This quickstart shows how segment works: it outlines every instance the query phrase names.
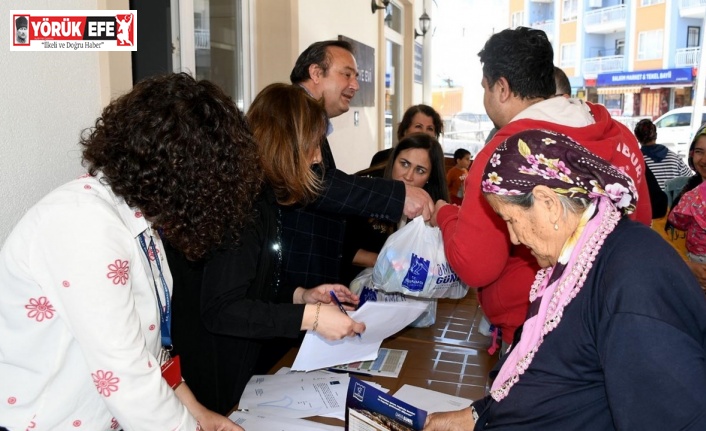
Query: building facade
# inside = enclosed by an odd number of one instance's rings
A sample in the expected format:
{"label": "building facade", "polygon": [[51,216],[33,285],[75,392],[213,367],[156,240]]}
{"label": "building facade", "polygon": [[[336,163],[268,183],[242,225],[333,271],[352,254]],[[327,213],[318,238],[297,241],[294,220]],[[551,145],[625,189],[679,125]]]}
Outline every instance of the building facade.
{"label": "building facade", "polygon": [[604,104],[614,116],[655,118],[671,109],[693,104],[697,67],[699,63],[704,19],[706,15],[706,0],[509,0],[509,27],[521,25],[544,30],[552,42],[555,50],[555,64],[563,69],[571,79],[573,96]]}

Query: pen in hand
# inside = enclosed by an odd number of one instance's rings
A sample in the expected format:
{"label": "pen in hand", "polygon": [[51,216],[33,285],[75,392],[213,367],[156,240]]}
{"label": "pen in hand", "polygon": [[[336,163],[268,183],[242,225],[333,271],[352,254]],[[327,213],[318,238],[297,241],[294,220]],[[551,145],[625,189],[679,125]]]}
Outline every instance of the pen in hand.
{"label": "pen in hand", "polygon": [[[342,312],[346,315],[348,315],[347,311],[345,309],[342,304],[337,297],[334,291],[332,290],[331,289],[330,294],[330,295],[332,299],[337,305]],[[356,335],[360,338],[361,338],[361,334],[360,333],[356,333]]]}

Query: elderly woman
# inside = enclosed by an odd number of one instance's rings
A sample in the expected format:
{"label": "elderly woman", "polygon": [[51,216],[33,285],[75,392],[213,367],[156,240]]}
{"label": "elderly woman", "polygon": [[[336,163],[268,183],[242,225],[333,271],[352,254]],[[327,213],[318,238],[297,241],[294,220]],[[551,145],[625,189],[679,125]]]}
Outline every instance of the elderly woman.
{"label": "elderly woman", "polygon": [[706,301],[691,273],[677,253],[652,230],[623,216],[634,210],[637,196],[631,179],[566,136],[538,130],[527,130],[510,137],[495,150],[484,171],[483,192],[490,205],[507,224],[512,243],[526,245],[542,267],[529,293],[531,303],[525,323],[516,333],[512,349],[503,359],[489,395],[461,411],[430,415],[425,430],[602,430],[627,429],[654,430],[675,429],[706,430]]}

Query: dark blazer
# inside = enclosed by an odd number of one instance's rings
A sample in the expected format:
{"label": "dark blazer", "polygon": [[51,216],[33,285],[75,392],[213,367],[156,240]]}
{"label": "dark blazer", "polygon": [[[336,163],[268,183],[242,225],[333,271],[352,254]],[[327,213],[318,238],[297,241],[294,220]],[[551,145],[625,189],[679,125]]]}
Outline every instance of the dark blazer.
{"label": "dark blazer", "polygon": [[182,254],[165,244],[166,253],[174,280],[172,333],[175,353],[180,355],[182,374],[196,397],[204,406],[222,414],[229,412],[238,402],[245,386],[253,374],[266,374],[288,349],[297,344],[305,305],[292,303],[294,287],[280,276],[281,261],[279,231],[279,210],[271,191],[267,188],[254,205],[255,215],[253,222],[246,226],[241,236],[239,245],[235,246],[229,241],[206,260],[196,263],[187,261]]}
{"label": "dark blazer", "polygon": [[324,190],[315,202],[305,207],[288,207],[282,209],[283,223],[283,267],[285,275],[293,285],[309,288],[325,283],[333,283],[338,281],[343,242],[345,231],[345,216],[356,216],[369,217],[398,222],[403,213],[405,196],[405,187],[403,182],[377,178],[368,178],[349,175],[337,169],[328,141],[324,140],[322,147],[323,178]]}

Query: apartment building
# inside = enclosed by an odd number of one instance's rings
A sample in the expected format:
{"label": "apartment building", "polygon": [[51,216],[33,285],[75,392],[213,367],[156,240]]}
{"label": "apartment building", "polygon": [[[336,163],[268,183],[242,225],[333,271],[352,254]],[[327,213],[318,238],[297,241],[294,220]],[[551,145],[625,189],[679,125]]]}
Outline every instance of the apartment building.
{"label": "apartment building", "polygon": [[563,69],[570,78],[573,95],[589,101],[603,103],[615,116],[647,116],[655,118],[673,108],[692,105],[699,61],[704,19],[706,15],[706,0],[509,0],[509,25],[513,28],[521,25],[544,30],[552,42],[555,52],[555,64]]}

